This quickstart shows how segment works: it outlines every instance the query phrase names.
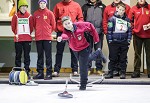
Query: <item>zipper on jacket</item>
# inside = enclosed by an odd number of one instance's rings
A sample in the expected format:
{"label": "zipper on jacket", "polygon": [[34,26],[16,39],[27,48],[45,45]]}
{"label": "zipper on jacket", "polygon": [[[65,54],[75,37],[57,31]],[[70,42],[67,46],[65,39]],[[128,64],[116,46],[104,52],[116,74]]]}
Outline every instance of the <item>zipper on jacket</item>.
{"label": "zipper on jacket", "polygon": [[144,8],[142,6],[142,16],[144,13]]}
{"label": "zipper on jacket", "polygon": [[76,38],[74,32],[72,32],[73,37]]}

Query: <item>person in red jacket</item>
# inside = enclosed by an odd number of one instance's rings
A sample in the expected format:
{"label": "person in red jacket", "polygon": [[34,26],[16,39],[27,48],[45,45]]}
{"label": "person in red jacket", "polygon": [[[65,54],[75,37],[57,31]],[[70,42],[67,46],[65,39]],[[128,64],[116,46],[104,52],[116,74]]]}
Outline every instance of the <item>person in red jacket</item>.
{"label": "person in red jacket", "polygon": [[145,1],[147,0],[138,0],[137,4],[131,8],[129,15],[129,19],[130,17],[132,24],[133,22],[133,44],[135,53],[134,62],[134,71],[132,75],[131,76],[132,78],[136,78],[140,77],[141,60],[141,57],[142,47],[144,47],[146,55],[146,59],[147,69],[148,78],[150,78],[150,44],[149,46],[150,42],[150,28],[149,30],[150,24],[150,5]]}
{"label": "person in red jacket", "polygon": [[[107,33],[108,29],[107,31],[108,25],[108,19],[112,17],[114,14],[116,10],[116,8],[119,3],[124,3],[120,0],[113,0],[113,1],[110,5],[106,6],[106,7],[103,14],[103,25],[104,35],[105,33],[107,37],[108,36]],[[114,74],[115,76],[119,76],[120,67],[119,64],[119,59],[118,58],[118,64],[117,62],[116,67],[115,69],[114,67]],[[125,10],[126,15],[128,15],[130,10],[130,6],[126,4],[125,3],[126,7],[126,12]],[[121,54],[118,54],[118,57],[119,58],[121,58],[119,56]],[[109,47],[109,42],[108,45]]]}
{"label": "person in red jacket", "polygon": [[62,19],[63,27],[65,28],[61,36],[58,36],[57,41],[60,42],[63,40],[68,40],[69,44],[69,46],[73,51],[73,52],[78,60],[79,60],[80,73],[80,77],[81,85],[79,89],[81,90],[85,90],[88,78],[87,79],[88,73],[88,63],[92,61],[92,60],[96,60],[96,58],[100,55],[101,58],[104,63],[106,63],[106,59],[104,55],[102,54],[102,50],[99,48],[94,52],[90,54],[90,45],[85,36],[84,32],[90,32],[90,36],[91,34],[93,37],[94,43],[98,43],[99,41],[99,37],[97,32],[95,28],[92,23],[86,22],[77,22],[73,24],[71,18],[68,16],[64,16]]}
{"label": "person in red jacket", "polygon": [[[37,51],[38,55],[37,66],[37,70],[38,74],[32,78],[36,79],[51,79],[52,79],[52,51],[51,47],[52,33],[55,28],[55,18],[53,12],[49,10],[46,6],[47,2],[47,0],[40,0],[38,1],[39,5],[39,9],[38,10],[34,12],[33,18],[34,20],[35,36]],[[47,71],[46,69],[46,74],[45,78],[44,77],[44,54],[45,52],[46,61],[46,65]]]}
{"label": "person in red jacket", "polygon": [[33,30],[33,19],[31,15],[27,11],[28,4],[26,0],[19,0],[18,5],[18,7],[19,11],[14,15],[12,19],[11,26],[13,32],[15,36],[14,35],[15,49],[15,54],[16,52],[15,61],[15,66],[17,67],[21,67],[21,64],[22,52],[24,52],[24,67],[28,76],[29,79],[30,77],[29,73],[30,71],[30,67],[29,69],[30,63],[30,57],[31,45],[32,37],[31,39],[31,34]]}
{"label": "person in red jacket", "polygon": [[[73,22],[79,21],[83,21],[83,17],[82,10],[79,4],[76,2],[72,0],[62,0],[62,1],[56,4],[53,11],[55,16],[56,24],[56,30],[55,30],[57,34],[57,36],[60,36],[62,33],[64,28],[63,28],[61,20],[63,16],[70,16]],[[61,69],[63,54],[64,48],[66,43],[65,41],[63,42],[57,42],[56,49],[57,50],[55,58],[54,72],[53,75],[54,76],[56,77],[59,76],[60,69]],[[78,70],[78,63],[76,58],[71,49],[70,48],[71,56],[71,66],[73,75],[77,76]]]}

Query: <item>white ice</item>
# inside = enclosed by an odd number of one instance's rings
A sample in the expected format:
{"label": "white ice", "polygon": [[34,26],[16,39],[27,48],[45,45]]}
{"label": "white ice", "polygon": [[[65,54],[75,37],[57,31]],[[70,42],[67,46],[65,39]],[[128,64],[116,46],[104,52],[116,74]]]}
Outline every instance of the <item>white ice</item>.
{"label": "white ice", "polygon": [[74,98],[64,98],[58,97],[58,93],[60,93],[64,91],[65,89],[65,84],[39,84],[39,86],[20,86],[4,84],[0,84],[0,103],[150,103],[150,85],[112,85],[94,84],[93,87],[87,87],[87,90],[85,91],[80,91],[78,85],[76,84],[68,84],[67,91],[74,96],[72,97]]}

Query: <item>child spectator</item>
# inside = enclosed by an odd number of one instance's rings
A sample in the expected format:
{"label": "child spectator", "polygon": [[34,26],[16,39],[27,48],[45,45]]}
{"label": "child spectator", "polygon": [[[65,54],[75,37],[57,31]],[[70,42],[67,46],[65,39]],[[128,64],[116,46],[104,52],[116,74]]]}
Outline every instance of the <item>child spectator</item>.
{"label": "child spectator", "polygon": [[16,52],[15,61],[15,66],[17,67],[21,67],[21,64],[22,52],[24,52],[24,67],[28,76],[29,80],[30,79],[30,75],[29,74],[30,70],[29,65],[30,67],[30,57],[31,45],[32,37],[31,39],[31,34],[33,30],[33,19],[31,15],[27,12],[28,4],[26,0],[19,0],[18,5],[18,7],[19,11],[13,16],[11,24],[12,30],[15,36],[14,35],[15,49],[15,54]]}
{"label": "child spectator", "polygon": [[113,73],[115,66],[116,63],[118,58],[118,53],[120,53],[119,60],[119,64],[121,68],[120,80],[121,79],[125,79],[126,77],[127,60],[127,54],[129,47],[132,35],[131,27],[130,22],[130,21],[127,17],[125,13],[125,11],[126,7],[124,3],[119,3],[116,9],[116,11],[112,17],[108,20],[108,34],[107,39],[109,43],[109,59],[110,61],[108,65],[108,69],[109,69],[108,73],[105,77],[106,79],[113,78]]}

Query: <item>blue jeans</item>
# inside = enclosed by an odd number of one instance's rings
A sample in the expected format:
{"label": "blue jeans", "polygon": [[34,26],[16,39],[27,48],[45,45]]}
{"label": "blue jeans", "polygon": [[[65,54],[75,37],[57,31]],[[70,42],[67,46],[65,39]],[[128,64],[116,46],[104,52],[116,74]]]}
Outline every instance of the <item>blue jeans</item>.
{"label": "blue jeans", "polygon": [[[104,34],[102,33],[98,35],[100,36],[99,37],[100,41],[96,44],[93,43],[93,38],[90,34],[89,38],[90,36],[90,46],[91,48],[90,53],[92,53],[93,47],[94,45],[94,49],[95,51],[99,48],[103,49],[102,48],[103,44],[103,40]],[[95,63],[96,69],[97,70],[102,70],[103,67],[101,58],[102,57],[98,56]],[[92,66],[92,62],[89,62],[88,66],[89,68],[89,70]]]}

